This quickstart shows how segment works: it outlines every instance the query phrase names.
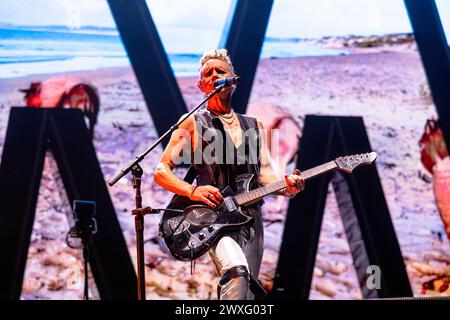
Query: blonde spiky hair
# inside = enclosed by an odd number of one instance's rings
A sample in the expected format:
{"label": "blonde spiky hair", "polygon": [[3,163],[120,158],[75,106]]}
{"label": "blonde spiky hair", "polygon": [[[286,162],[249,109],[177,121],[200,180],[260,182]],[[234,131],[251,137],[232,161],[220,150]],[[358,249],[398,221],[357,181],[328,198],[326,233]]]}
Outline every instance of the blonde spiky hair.
{"label": "blonde spiky hair", "polygon": [[214,49],[208,51],[204,53],[199,62],[200,66],[199,65],[199,70],[202,70],[201,69],[207,61],[213,59],[217,59],[221,60],[225,62],[229,65],[230,69],[234,75],[234,68],[232,64],[231,60],[228,54],[227,49]]}

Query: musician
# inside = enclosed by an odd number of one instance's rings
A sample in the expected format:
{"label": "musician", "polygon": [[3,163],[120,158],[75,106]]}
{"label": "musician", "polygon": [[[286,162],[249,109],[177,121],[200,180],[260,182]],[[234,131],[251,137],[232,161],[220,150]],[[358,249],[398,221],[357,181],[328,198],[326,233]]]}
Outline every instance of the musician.
{"label": "musician", "polygon": [[[274,175],[267,157],[262,125],[260,121],[234,112],[231,103],[231,97],[236,85],[225,88],[208,101],[207,107],[198,111],[185,120],[176,131],[174,131],[154,174],[154,181],[167,190],[195,201],[202,202],[214,208],[221,204],[223,200],[220,190],[223,186],[231,185],[238,175],[246,173],[257,174],[259,185],[265,185],[283,179]],[[244,227],[239,231],[224,235],[209,251],[211,257],[221,278],[218,287],[218,299],[253,299],[256,288],[262,289],[256,279],[258,278],[263,254],[263,226],[260,208],[262,201],[248,208],[246,213],[254,218],[253,225]],[[215,88],[213,84],[215,80],[235,76],[234,70],[226,49],[207,51],[200,59],[200,77],[197,84],[200,91],[206,95],[212,92]],[[178,178],[172,171],[180,161],[181,154],[190,154],[193,167],[197,174],[195,186]],[[300,171],[296,169],[293,175],[285,175],[286,188],[277,193],[286,196],[293,196],[304,189],[304,181],[299,177]],[[252,141],[251,135],[246,135],[246,132],[258,132]],[[216,131],[213,140],[209,134],[212,128]],[[220,154],[227,160],[232,159],[232,161],[220,161]],[[255,138],[258,148],[254,148]],[[212,146],[217,146],[211,153]]]}

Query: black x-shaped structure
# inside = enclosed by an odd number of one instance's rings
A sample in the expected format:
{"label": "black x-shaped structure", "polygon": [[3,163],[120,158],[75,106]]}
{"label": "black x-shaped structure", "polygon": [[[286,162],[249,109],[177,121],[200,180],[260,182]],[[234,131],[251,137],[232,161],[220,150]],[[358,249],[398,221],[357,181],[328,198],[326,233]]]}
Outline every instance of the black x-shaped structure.
{"label": "black x-shaped structure", "polygon": [[[0,299],[19,299],[33,222],[45,150],[53,150],[70,202],[78,198],[96,201],[99,225],[99,231],[92,244],[91,267],[102,299],[137,299],[136,277],[96,155],[82,118],[77,110],[35,110],[13,107],[10,116],[0,170],[0,246],[3,252],[0,264]],[[364,297],[395,297],[412,295],[398,244],[375,166],[354,173],[351,178],[336,179],[330,174],[313,181],[301,195],[290,202],[274,284],[273,298],[308,299],[318,240],[328,182],[333,183],[337,196],[352,202],[352,209],[342,212],[345,226],[346,221],[354,227],[346,227],[347,236],[352,236],[360,245],[350,242],[353,257],[363,291]],[[148,8],[144,0],[108,0],[109,5],[156,129],[161,134],[188,111]],[[447,144],[450,140],[450,62],[448,47],[434,0],[404,0],[406,5]],[[233,16],[225,31],[228,35],[224,43],[234,63],[236,71],[243,79],[233,99],[233,104],[238,112],[245,113],[251,90],[272,6],[274,0],[235,0]],[[302,169],[327,161],[332,157],[346,153],[360,153],[371,149],[362,118],[310,116],[306,118],[298,166]],[[381,288],[372,293],[364,290],[362,270],[369,264],[378,264],[382,272]],[[360,191],[369,187],[371,191],[368,196]]]}

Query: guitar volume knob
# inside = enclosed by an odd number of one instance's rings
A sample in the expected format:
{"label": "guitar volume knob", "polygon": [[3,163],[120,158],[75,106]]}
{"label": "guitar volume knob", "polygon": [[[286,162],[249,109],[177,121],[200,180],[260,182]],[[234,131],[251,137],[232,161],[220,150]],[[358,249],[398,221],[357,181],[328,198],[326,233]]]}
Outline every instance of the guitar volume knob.
{"label": "guitar volume knob", "polygon": [[215,227],[214,229],[214,225],[213,227],[212,225],[208,227],[208,231],[210,232],[214,231]]}
{"label": "guitar volume knob", "polygon": [[206,239],[205,238],[205,234],[203,233],[199,233],[199,235],[198,235],[200,240]]}

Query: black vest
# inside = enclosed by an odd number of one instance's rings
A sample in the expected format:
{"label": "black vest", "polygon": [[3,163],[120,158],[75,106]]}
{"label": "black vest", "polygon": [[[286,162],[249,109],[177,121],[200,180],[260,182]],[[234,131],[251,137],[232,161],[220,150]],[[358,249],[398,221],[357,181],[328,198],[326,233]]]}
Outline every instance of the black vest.
{"label": "black vest", "polygon": [[218,187],[219,189],[232,183],[238,175],[247,173],[259,175],[260,169],[259,132],[256,119],[236,113],[243,131],[241,145],[236,148],[233,143],[229,134],[226,132],[220,119],[205,108],[198,111],[194,115],[199,142],[197,148],[193,151],[192,158],[192,166],[196,173],[197,185],[212,185]]}

